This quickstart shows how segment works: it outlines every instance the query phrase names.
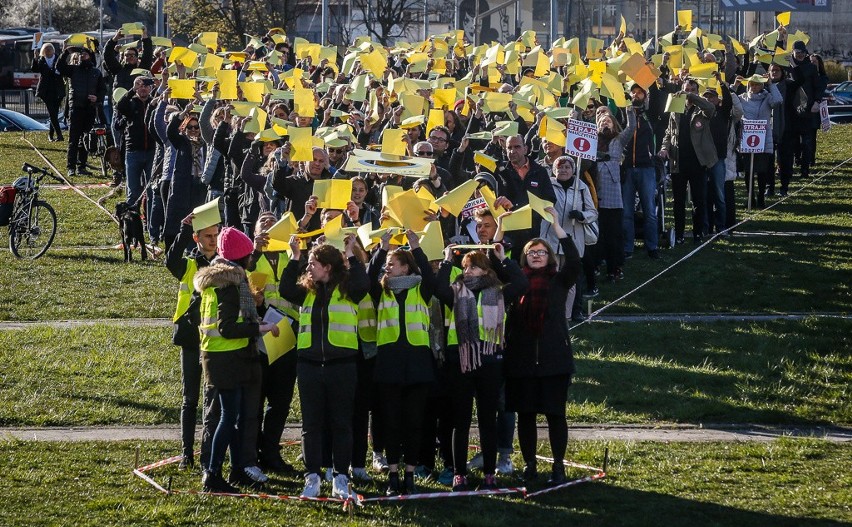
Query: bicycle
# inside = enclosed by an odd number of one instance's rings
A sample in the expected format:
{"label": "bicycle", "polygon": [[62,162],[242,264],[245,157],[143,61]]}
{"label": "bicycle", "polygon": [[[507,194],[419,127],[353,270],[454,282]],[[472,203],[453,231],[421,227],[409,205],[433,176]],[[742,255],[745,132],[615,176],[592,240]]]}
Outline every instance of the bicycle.
{"label": "bicycle", "polygon": [[18,258],[35,259],[43,255],[48,249],[54,240],[57,228],[57,220],[55,211],[49,204],[39,198],[39,188],[41,180],[45,177],[50,177],[64,184],[64,182],[46,169],[41,169],[25,163],[21,168],[27,175],[18,178],[13,184],[15,192],[11,216],[9,223],[9,247],[12,253]]}

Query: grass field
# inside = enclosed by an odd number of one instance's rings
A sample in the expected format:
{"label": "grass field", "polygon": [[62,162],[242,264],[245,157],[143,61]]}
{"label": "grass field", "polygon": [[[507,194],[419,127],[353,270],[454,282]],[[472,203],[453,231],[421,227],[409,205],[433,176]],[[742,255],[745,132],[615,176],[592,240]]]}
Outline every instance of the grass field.
{"label": "grass field", "polygon": [[[172,495],[164,496],[131,474],[137,445],[131,442],[67,444],[0,441],[0,453],[5,461],[0,467],[0,487],[3,491],[5,505],[0,511],[0,525],[56,524],[100,525],[417,525],[496,526],[541,525],[717,525],[830,526],[852,521],[852,475],[841,467],[852,464],[852,448],[811,440],[780,440],[772,443],[692,444],[684,443],[570,442],[568,457],[578,462],[600,466],[605,448],[611,453],[608,478],[556,492],[525,502],[518,498],[458,498],[385,505],[368,505],[356,511],[353,522],[337,505]],[[171,465],[151,472],[153,479],[166,486],[171,475],[173,489],[198,489],[200,476],[177,472]],[[145,464],[174,454],[174,447],[170,443],[158,442],[140,445],[140,463]],[[270,493],[295,494],[301,489],[298,480],[274,478],[269,487]],[[356,487],[362,494],[374,496],[384,483],[383,478],[378,484]],[[539,471],[545,480],[549,467],[540,462]],[[294,458],[296,447],[288,448],[284,456]],[[423,490],[447,490],[436,485],[426,485]],[[521,482],[505,479],[502,483],[515,485]],[[575,478],[588,473],[573,472]]]}

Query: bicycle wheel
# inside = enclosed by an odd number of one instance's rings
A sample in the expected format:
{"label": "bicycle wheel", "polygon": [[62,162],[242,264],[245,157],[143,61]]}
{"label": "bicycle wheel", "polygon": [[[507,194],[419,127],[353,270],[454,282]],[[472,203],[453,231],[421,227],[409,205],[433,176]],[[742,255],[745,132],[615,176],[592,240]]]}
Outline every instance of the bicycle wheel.
{"label": "bicycle wheel", "polygon": [[31,208],[20,212],[10,225],[10,235],[9,242],[12,253],[18,258],[31,259],[39,258],[47,251],[55,237],[57,226],[57,221],[55,212],[49,204],[43,201],[38,201],[33,203]]}

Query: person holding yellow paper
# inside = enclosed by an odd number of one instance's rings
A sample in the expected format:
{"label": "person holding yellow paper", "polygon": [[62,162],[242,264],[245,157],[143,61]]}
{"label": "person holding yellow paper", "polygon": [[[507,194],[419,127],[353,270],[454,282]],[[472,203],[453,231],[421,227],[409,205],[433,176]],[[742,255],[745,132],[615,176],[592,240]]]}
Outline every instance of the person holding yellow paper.
{"label": "person holding yellow paper", "polygon": [[[390,252],[390,233],[384,233],[379,249],[374,253],[367,270],[371,285],[370,295],[377,306],[378,324],[377,342],[378,352],[374,370],[374,377],[380,397],[387,460],[389,468],[387,495],[415,494],[414,471],[419,461],[425,408],[431,385],[435,378],[429,331],[429,303],[435,287],[435,277],[428,259],[420,247],[418,235],[409,229],[406,234],[410,250],[398,248]],[[400,478],[400,463],[404,458],[404,475]]]}
{"label": "person holding yellow paper", "polygon": [[[262,360],[262,390],[261,407],[263,417],[257,455],[262,469],[278,473],[294,472],[293,466],[283,460],[280,453],[281,438],[289,412],[294,393],[296,378],[296,353],[289,352],[271,363]],[[276,216],[269,211],[260,214],[255,227],[254,249],[247,267],[250,285],[252,274],[259,274],[266,277],[261,291],[263,300],[260,309],[262,313],[267,306],[277,309],[292,319],[293,325],[297,327],[294,321],[298,319],[298,308],[281,297],[279,290],[281,273],[290,261],[285,251],[268,251],[269,239],[267,232],[276,222]]]}
{"label": "person holding yellow paper", "polygon": [[107,41],[104,48],[103,59],[105,69],[113,79],[113,90],[120,87],[129,90],[133,87],[135,79],[142,74],[132,72],[137,69],[150,70],[154,62],[153,43],[146,30],[143,26],[141,38],[142,49],[140,58],[140,50],[135,47],[127,47],[119,54],[116,49],[119,41],[125,36],[120,29]]}
{"label": "person holding yellow paper", "polygon": [[309,232],[320,228],[320,218],[313,212],[307,215],[305,205],[312,195],[314,180],[331,179],[332,175],[329,170],[328,153],[320,147],[312,147],[312,161],[298,163],[297,172],[287,163],[281,164],[272,172],[271,185],[279,198],[287,198],[290,202],[289,210],[295,218],[305,218],[307,222],[300,226]]}
{"label": "person holding yellow paper", "polygon": [[303,497],[317,497],[320,492],[320,476],[323,459],[323,431],[328,427],[331,431],[333,463],[332,497],[345,499],[349,497],[349,481],[347,476],[353,451],[353,424],[354,402],[357,382],[358,328],[358,305],[369,292],[370,284],[364,265],[355,255],[356,236],[350,235],[345,238],[345,255],[348,261],[348,269],[342,252],[327,244],[315,246],[309,253],[306,271],[300,278],[299,262],[302,254],[298,237],[293,236],[290,241],[292,258],[283,273],[279,291],[283,298],[300,306],[297,374],[302,414],[302,451],[306,470]]}
{"label": "person holding yellow paper", "polygon": [[167,137],[173,149],[174,168],[169,199],[166,205],[166,217],[163,234],[167,247],[171,244],[179,229],[179,220],[198,206],[206,202],[208,187],[201,181],[206,153],[205,146],[201,138],[197,114],[192,113],[192,109],[189,105],[183,112],[173,112],[166,131]]}
{"label": "person holding yellow paper", "polygon": [[[151,95],[154,88],[154,79],[150,77],[137,77],[133,82],[132,87],[115,105],[116,112],[124,118],[125,123],[123,144],[125,152],[125,172],[127,183],[126,203],[133,207],[140,201],[145,188],[145,184],[152,176],[155,148],[155,143],[149,129],[148,124],[154,109]],[[177,218],[182,218],[185,214],[179,214]],[[150,210],[146,216],[150,218]]]}
{"label": "person holding yellow paper", "polygon": [[260,370],[257,338],[268,332],[277,337],[279,330],[275,324],[263,323],[258,315],[256,300],[249,290],[245,269],[253,249],[253,243],[245,234],[234,228],[226,227],[219,234],[217,241],[217,258],[196,273],[193,280],[194,288],[200,295],[200,345],[205,382],[217,390],[221,416],[213,437],[210,459],[203,469],[202,484],[206,492],[240,492],[221,476],[226,451],[230,449],[232,462],[229,480],[234,483],[255,486],[269,480],[256,465],[257,414],[260,389]]}
{"label": "person holding yellow paper", "polygon": [[[201,388],[202,372],[200,360],[200,342],[197,321],[199,317],[200,296],[194,291],[193,280],[197,271],[209,265],[216,255],[219,224],[199,225],[197,230],[193,229],[193,215],[189,214],[181,223],[180,233],[175,241],[166,251],[165,264],[169,271],[179,282],[176,311],[173,316],[174,330],[171,343],[180,346],[181,382],[182,401],[180,413],[182,458],[178,468],[182,470],[195,467],[194,448],[197,409],[199,404],[199,392]],[[218,417],[218,396],[212,387],[205,386],[203,394],[205,402],[202,406],[204,412],[201,448],[201,465],[205,467],[209,459],[212,439]],[[193,242],[196,246],[187,254],[186,250]]]}

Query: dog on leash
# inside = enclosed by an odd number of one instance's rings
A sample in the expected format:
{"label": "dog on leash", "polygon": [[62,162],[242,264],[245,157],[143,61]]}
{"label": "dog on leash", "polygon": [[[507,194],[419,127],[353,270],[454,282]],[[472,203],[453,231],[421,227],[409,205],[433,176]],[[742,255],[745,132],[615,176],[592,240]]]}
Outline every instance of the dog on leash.
{"label": "dog on leash", "polygon": [[116,218],[118,219],[120,232],[124,253],[124,261],[128,262],[132,261],[132,247],[135,246],[141,248],[141,256],[142,260],[147,260],[147,249],[145,243],[144,232],[144,228],[139,209],[139,205],[131,206],[124,202],[119,202],[116,206]]}

